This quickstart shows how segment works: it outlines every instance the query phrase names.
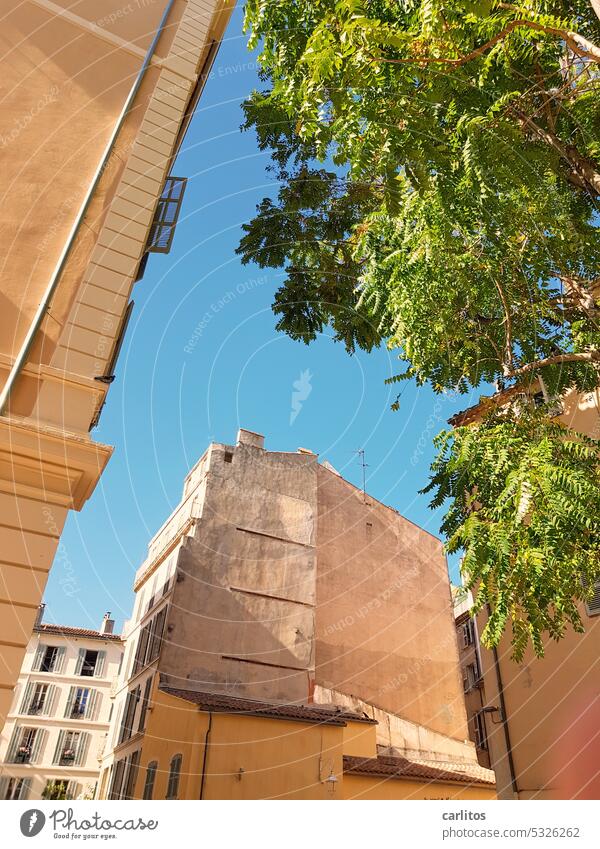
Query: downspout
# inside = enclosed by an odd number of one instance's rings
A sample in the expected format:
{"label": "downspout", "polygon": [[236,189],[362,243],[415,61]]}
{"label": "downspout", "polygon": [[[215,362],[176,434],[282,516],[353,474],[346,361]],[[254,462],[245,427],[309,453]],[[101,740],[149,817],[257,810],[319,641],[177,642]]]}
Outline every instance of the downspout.
{"label": "downspout", "polygon": [[[513,756],[504,696],[504,691],[497,649],[493,646],[492,651],[496,676],[499,700],[499,704],[504,733],[506,751],[511,779],[512,790],[517,797],[519,793]],[[488,618],[491,616],[491,608],[488,602],[487,607]]]}
{"label": "downspout", "polygon": [[143,62],[114,127],[70,232],[43,296],[22,345],[9,373],[6,383],[0,394],[0,415],[4,414],[6,406],[17,379],[25,363],[50,302],[55,292],[85,215],[111,154],[118,136],[129,113],[136,95],[142,83],[170,13],[176,0],[169,0],[152,41],[147,51]]}
{"label": "downspout", "polygon": [[209,716],[207,730],[205,735],[204,746],[203,761],[202,765],[201,782],[199,800],[203,800],[205,783],[208,754],[208,750],[210,741],[210,736],[212,727],[213,713],[209,710]]}

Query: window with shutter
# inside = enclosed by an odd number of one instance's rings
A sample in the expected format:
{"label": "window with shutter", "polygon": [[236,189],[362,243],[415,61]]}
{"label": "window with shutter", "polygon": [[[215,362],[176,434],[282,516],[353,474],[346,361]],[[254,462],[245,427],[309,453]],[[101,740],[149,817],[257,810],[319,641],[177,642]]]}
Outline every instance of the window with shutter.
{"label": "window with shutter", "polygon": [[177,799],[179,782],[182,760],[182,754],[175,754],[171,760],[166,797],[168,799]]}
{"label": "window with shutter", "polygon": [[105,664],[106,658],[106,651],[98,651],[97,656],[94,673],[95,677],[102,677],[104,673]]}
{"label": "window with shutter", "polygon": [[127,759],[128,763],[126,776],[122,798],[127,799],[133,799],[134,792],[137,775],[140,754],[140,750],[137,750],[130,755]]}
{"label": "window with shutter", "polygon": [[158,202],[146,245],[146,251],[168,253],[171,247],[175,229],[179,215],[187,181],[187,178],[167,177],[160,198]]}
{"label": "window with shutter", "polygon": [[158,761],[150,761],[147,766],[143,794],[143,800],[152,800],[155,778],[158,766]]}
{"label": "window with shutter", "polygon": [[30,763],[35,764],[40,762],[48,733],[45,729],[35,729],[35,732],[31,748]]}
{"label": "window with shutter", "polygon": [[149,704],[150,694],[153,680],[153,676],[150,676],[146,681],[144,687],[144,693],[143,695],[138,726],[138,730],[142,733],[145,729],[146,716]]}
{"label": "window with shutter", "polygon": [[19,710],[20,714],[27,714],[35,686],[33,682],[29,682],[26,686]]}
{"label": "window with shutter", "polygon": [[45,652],[46,646],[42,644],[40,644],[37,649],[35,654],[34,659],[32,666],[32,671],[39,671],[41,666],[43,656]]}
{"label": "window with shutter", "polygon": [[594,585],[594,589],[593,596],[587,601],[586,605],[586,609],[589,616],[592,616],[600,614],[600,581],[596,581]]}
{"label": "window with shutter", "polygon": [[109,799],[120,799],[124,773],[126,764],[125,759],[121,759],[114,764],[114,767],[109,795]]}
{"label": "window with shutter", "polygon": [[58,647],[53,671],[57,674],[62,673],[64,665],[66,653],[65,647]]}
{"label": "window with shutter", "polygon": [[57,742],[55,749],[53,760],[53,765],[60,765],[61,756],[64,746],[64,744],[67,733],[65,730],[61,730],[58,735]]}
{"label": "window with shutter", "polygon": [[90,733],[84,732],[80,733],[76,744],[76,749],[74,761],[74,765],[80,766],[84,765],[87,757],[90,739]]}

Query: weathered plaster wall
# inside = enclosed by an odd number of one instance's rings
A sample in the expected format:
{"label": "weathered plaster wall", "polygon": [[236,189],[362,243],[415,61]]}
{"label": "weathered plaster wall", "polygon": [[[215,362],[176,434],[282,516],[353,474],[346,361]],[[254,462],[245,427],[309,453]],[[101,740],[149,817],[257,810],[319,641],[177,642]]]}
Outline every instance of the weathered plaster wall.
{"label": "weathered plaster wall", "polygon": [[321,686],[349,694],[440,733],[463,741],[468,736],[447,568],[440,541],[390,509],[366,495],[339,476],[320,466],[318,470],[317,597],[316,630],[316,682]]}

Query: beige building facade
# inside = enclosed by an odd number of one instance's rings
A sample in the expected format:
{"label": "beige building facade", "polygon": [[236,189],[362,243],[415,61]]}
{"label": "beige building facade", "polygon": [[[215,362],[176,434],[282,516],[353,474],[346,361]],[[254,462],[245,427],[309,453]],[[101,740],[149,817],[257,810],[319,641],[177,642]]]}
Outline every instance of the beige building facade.
{"label": "beige building facade", "polygon": [[[522,662],[518,664],[511,659],[510,634],[504,636],[495,652],[482,647],[480,654],[490,763],[497,776],[498,797],[504,799],[600,799],[600,735],[600,582],[597,583],[593,600],[582,606],[580,611],[585,631],[581,634],[568,630],[560,641],[546,640],[544,658],[536,658],[529,647]],[[597,438],[600,434],[600,396],[598,390],[582,395],[570,393],[557,404],[556,413],[569,427]],[[481,407],[475,407],[456,417],[451,423],[467,423],[477,420]],[[488,619],[485,610],[477,618],[477,630],[481,633]]]}
{"label": "beige building facade", "polygon": [[0,212],[2,243],[0,275],[0,711],[0,723],[5,718],[68,510],[80,510],[90,497],[113,449],[94,441],[90,433],[97,422],[109,388],[132,306],[130,296],[151,252],[169,250],[186,181],[171,175],[172,164],[216,53],[234,3],[223,0],[103,1],[83,0],[75,6],[66,0],[1,0],[0,68],[3,84],[3,127],[0,133],[4,191]]}
{"label": "beige building facade", "polygon": [[306,448],[290,453],[265,450],[263,436],[241,429],[235,445],[213,443],[186,477],[180,504],[150,542],[147,557],[135,578],[136,601],[132,617],[126,628],[126,650],[103,768],[102,793],[115,799],[114,785],[131,788],[135,778],[128,779],[144,759],[144,739],[151,709],[159,687],[276,704],[327,706],[368,716],[374,721],[377,751],[384,756],[407,758],[439,768],[478,767],[475,745],[469,741],[448,576],[441,541],[352,485]]}
{"label": "beige building facade", "polygon": [[112,711],[115,686],[123,656],[123,646],[120,636],[113,634],[114,622],[107,613],[98,630],[49,624],[42,622],[43,604],[29,641],[8,716],[0,738],[0,799],[61,799],[92,798],[95,791]]}

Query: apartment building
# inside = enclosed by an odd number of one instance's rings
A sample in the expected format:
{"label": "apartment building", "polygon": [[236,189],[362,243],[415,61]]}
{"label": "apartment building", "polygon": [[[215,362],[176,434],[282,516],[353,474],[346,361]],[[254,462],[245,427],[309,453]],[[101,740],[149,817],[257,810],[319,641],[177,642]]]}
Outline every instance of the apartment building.
{"label": "apartment building", "polygon": [[119,0],[73,3],[68,0],[1,0],[0,73],[3,83],[3,129],[1,134],[3,191],[0,207],[1,256],[0,279],[0,513],[0,724],[5,718],[68,510],[82,510],[113,451],[91,438],[116,371],[119,352],[133,307],[133,284],[140,284],[149,255],[168,252],[185,190],[185,176],[172,173],[173,162],[195,110],[234,4],[233,0],[162,0],[124,4]]}
{"label": "apartment building", "polygon": [[[480,649],[482,684],[489,758],[497,779],[498,798],[505,799],[600,799],[600,738],[598,734],[600,723],[600,583],[597,583],[594,597],[580,608],[585,633],[567,630],[559,642],[546,638],[544,658],[537,658],[529,646],[521,663],[515,663],[511,656],[510,634],[504,636],[496,650]],[[598,438],[600,425],[600,392],[596,390],[585,394],[569,393],[557,403],[556,414],[569,427]],[[456,425],[477,421],[482,408],[480,404],[455,416],[450,423]],[[477,617],[476,633],[482,633],[488,615],[484,609]]]}
{"label": "apartment building", "polygon": [[113,634],[114,621],[106,614],[98,631],[76,627],[48,624],[41,621],[43,604],[28,645],[9,713],[0,738],[0,799],[60,799],[93,798],[113,707],[114,687],[123,657],[123,644],[120,636]]}
{"label": "apartment building", "polygon": [[[162,733],[175,746],[180,705],[171,696],[207,704],[216,695],[228,700],[230,712],[240,714],[259,704],[327,708],[370,717],[375,730],[369,757],[399,758],[428,768],[478,777],[493,786],[493,774],[479,766],[474,744],[469,741],[448,574],[441,541],[346,481],[309,449],[287,452],[265,451],[263,436],[241,428],[235,445],[213,443],[185,478],[181,502],[149,543],[148,555],[135,576],[135,607],[126,631],[126,650],[99,788],[99,798],[131,798],[144,794],[140,776],[155,768],[160,788],[171,759],[180,756],[180,770],[187,773],[200,756],[190,737],[185,750],[153,757]],[[185,734],[200,734],[200,725],[191,723]],[[254,764],[264,756],[256,751]]]}
{"label": "apartment building", "polygon": [[460,666],[461,669],[469,733],[469,737],[475,745],[479,764],[489,769],[490,765],[488,746],[488,724],[493,721],[486,709],[486,703],[480,653],[481,649],[479,639],[477,620],[470,615],[473,602],[472,593],[463,587],[453,587],[454,610]]}

